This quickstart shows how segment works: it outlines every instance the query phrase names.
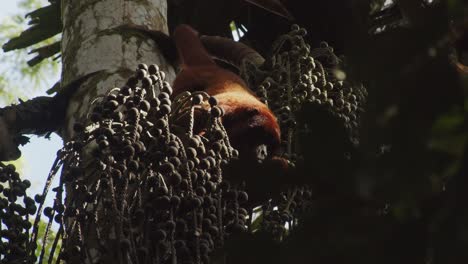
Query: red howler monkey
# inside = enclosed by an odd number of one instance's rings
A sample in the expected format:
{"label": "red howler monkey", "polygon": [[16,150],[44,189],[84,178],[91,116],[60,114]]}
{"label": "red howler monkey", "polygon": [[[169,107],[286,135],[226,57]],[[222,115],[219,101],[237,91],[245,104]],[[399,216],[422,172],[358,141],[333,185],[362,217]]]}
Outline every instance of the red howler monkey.
{"label": "red howler monkey", "polygon": [[187,25],[179,25],[173,35],[181,64],[181,71],[177,76],[173,85],[173,97],[185,91],[204,91],[218,100],[218,106],[224,110],[222,122],[234,147],[239,150],[240,158],[255,159],[260,162],[278,151],[280,143],[280,129],[276,118],[269,108],[259,100],[242,79],[234,73],[219,67],[205,49],[202,44],[196,31]]}

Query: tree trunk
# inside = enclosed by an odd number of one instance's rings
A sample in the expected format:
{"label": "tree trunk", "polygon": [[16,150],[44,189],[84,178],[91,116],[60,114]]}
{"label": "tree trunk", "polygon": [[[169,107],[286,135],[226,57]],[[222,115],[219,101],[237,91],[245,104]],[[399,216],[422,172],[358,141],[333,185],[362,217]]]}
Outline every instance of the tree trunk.
{"label": "tree trunk", "polygon": [[[115,87],[122,87],[127,79],[134,71],[139,63],[156,64],[166,73],[167,81],[172,82],[175,75],[174,70],[165,60],[158,48],[158,44],[148,36],[131,29],[133,27],[168,33],[166,10],[167,12],[167,4],[165,0],[145,0],[139,1],[117,0],[85,0],[81,1],[62,1],[63,32],[62,43],[62,57],[63,65],[61,86],[70,89],[77,89],[73,94],[67,107],[65,122],[60,131],[65,142],[69,141],[74,135],[73,126],[75,122],[82,122],[86,120],[88,114],[92,107],[92,101]],[[86,263],[117,263],[119,258],[117,257],[118,245],[103,245],[115,252],[107,252],[107,255],[99,255],[101,246],[94,232],[90,232],[86,237],[86,250],[91,259],[87,259]],[[85,170],[83,177],[89,184],[97,174],[92,172],[96,167],[91,166]],[[73,256],[66,262],[71,263],[83,263],[79,256]],[[66,87],[81,79],[79,87]],[[65,201],[72,201],[71,197],[67,197]]]}
{"label": "tree trunk", "polygon": [[92,73],[97,73],[84,82],[73,95],[68,106],[65,124],[62,131],[62,135],[65,141],[73,136],[73,123],[84,119],[89,111],[92,100],[99,96],[107,93],[110,89],[124,85],[127,78],[139,63],[158,64],[165,73],[167,79],[170,83],[175,76],[173,68],[167,63],[159,51],[157,43],[148,36],[134,31],[124,29],[132,26],[141,27],[151,30],[168,33],[167,20],[167,4],[165,0],[146,0],[138,1],[116,0],[85,0],[81,1],[62,1],[63,32],[62,43],[62,87],[66,87],[71,83]]}

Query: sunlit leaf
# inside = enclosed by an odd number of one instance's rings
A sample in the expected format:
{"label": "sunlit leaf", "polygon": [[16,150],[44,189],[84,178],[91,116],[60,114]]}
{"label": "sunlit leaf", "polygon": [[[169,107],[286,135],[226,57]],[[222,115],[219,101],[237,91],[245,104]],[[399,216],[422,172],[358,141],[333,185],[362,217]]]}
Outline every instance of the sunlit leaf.
{"label": "sunlit leaf", "polygon": [[245,1],[255,5],[268,11],[275,14],[291,20],[293,19],[293,17],[283,4],[280,1],[276,0],[245,0]]}

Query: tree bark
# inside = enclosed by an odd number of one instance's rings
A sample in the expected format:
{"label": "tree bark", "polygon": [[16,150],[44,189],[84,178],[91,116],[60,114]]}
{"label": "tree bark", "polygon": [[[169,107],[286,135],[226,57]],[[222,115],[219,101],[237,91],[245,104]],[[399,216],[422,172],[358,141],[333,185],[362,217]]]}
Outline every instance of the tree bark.
{"label": "tree bark", "polygon": [[81,85],[72,96],[66,111],[65,123],[63,128],[62,135],[65,141],[70,139],[73,135],[73,124],[86,118],[92,100],[100,95],[106,94],[110,89],[124,85],[127,78],[139,63],[156,64],[160,66],[162,70],[166,72],[167,79],[170,83],[175,76],[174,70],[165,60],[159,51],[157,43],[147,35],[141,34],[136,30],[132,32],[121,28],[134,26],[141,27],[151,30],[167,33],[167,4],[165,0],[144,0],[140,1],[120,0],[85,0],[81,1],[62,1],[63,30],[62,45],[62,87],[90,73],[99,72]]}
{"label": "tree bark", "polygon": [[[129,28],[140,28],[168,33],[167,20],[167,4],[165,0],[84,0],[80,1],[62,1],[63,32],[62,43],[62,60],[63,64],[61,86],[65,87],[74,82],[88,76],[76,89],[71,96],[67,108],[61,134],[65,142],[69,141],[74,136],[73,125],[77,122],[85,122],[87,115],[92,108],[92,101],[115,87],[122,87],[128,78],[134,71],[139,63],[156,64],[166,73],[166,80],[172,82],[175,76],[174,69],[165,60],[156,42],[146,34],[142,34],[140,30],[129,30]],[[100,254],[101,245],[93,231],[86,235],[86,250],[88,258],[85,263],[118,263],[118,242],[114,245],[103,245],[109,249],[116,249],[111,252]],[[92,178],[100,174],[92,173],[96,168],[85,168],[83,177],[87,183],[93,182]],[[73,255],[66,263],[83,263],[81,258]],[[67,195],[66,201],[72,201],[72,194],[71,190]],[[84,230],[91,230],[87,226]]]}

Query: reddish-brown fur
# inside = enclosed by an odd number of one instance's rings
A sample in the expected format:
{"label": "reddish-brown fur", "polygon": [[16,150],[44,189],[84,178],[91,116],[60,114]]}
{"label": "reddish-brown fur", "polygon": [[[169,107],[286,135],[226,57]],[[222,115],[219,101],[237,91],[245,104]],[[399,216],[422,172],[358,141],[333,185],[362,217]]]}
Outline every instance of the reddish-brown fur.
{"label": "reddish-brown fur", "polygon": [[190,26],[184,25],[179,25],[174,32],[174,38],[179,55],[181,66],[181,71],[177,76],[173,84],[174,96],[184,91],[204,91],[218,100],[218,105],[223,109],[225,114],[222,119],[232,143],[239,150],[241,157],[246,157],[252,155],[255,151],[256,147],[263,144],[267,146],[269,154],[276,152],[280,144],[280,130],[276,118],[269,108],[259,100],[242,79],[235,74],[216,65],[216,64],[203,46],[196,32]]}

